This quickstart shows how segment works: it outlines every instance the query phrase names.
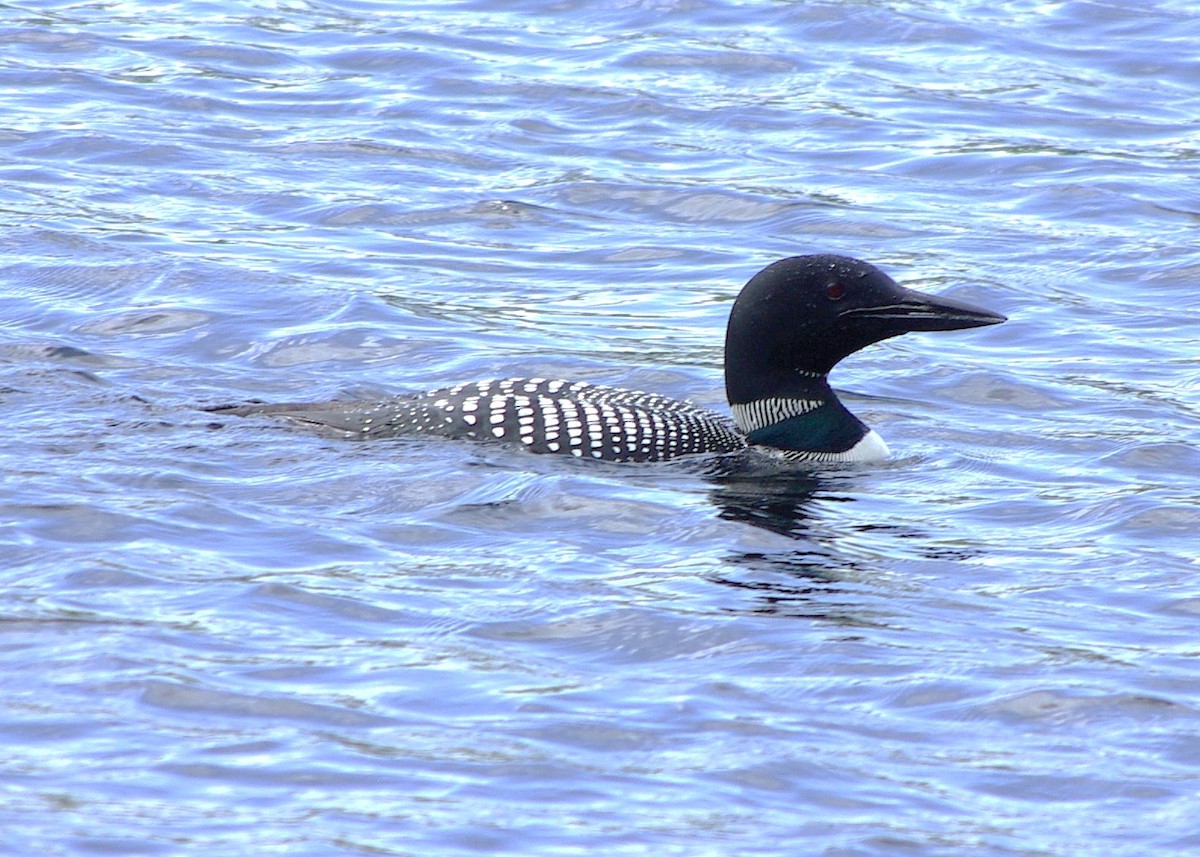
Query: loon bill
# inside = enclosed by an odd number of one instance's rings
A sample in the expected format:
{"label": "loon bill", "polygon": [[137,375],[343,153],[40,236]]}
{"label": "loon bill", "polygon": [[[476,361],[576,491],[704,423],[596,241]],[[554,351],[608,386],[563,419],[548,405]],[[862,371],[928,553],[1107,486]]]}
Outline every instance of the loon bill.
{"label": "loon bill", "polygon": [[888,456],[887,444],[844,406],[828,383],[828,374],[841,359],[875,342],[909,332],[963,329],[1005,322],[1005,316],[965,303],[903,288],[873,265],[850,257],[822,254],[787,258],[767,266],[745,285],[731,309],[725,343],[725,383],[733,420],[686,402],[655,394],[581,382],[527,378],[483,381],[382,400],[226,406],[207,409],[216,414],[278,416],[366,439],[426,433],[455,438],[492,439],[517,443],[535,453],[554,453],[612,461],[661,461],[689,454],[734,452],[751,446],[765,448],[792,460],[814,462],[874,461]]}

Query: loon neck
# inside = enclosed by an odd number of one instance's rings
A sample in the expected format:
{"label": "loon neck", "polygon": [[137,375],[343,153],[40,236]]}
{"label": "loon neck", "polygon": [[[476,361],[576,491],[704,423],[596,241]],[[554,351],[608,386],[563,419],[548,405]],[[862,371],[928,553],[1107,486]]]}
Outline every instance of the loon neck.
{"label": "loon neck", "polygon": [[802,371],[791,373],[785,383],[774,385],[771,395],[740,402],[730,401],[731,411],[737,426],[747,435],[789,419],[802,416],[830,403],[840,403],[828,382],[827,374]]}
{"label": "loon neck", "polygon": [[825,373],[795,373],[780,395],[761,398],[752,401],[731,403],[731,411],[735,421],[751,444],[770,447],[819,459],[833,460],[856,457],[854,451],[872,431],[846,408],[831,388]]}

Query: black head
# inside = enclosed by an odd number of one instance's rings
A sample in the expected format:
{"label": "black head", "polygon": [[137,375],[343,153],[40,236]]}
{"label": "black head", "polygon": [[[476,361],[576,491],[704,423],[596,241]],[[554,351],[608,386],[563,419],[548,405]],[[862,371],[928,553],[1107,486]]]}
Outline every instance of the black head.
{"label": "black head", "polygon": [[823,254],[787,258],[767,266],[746,284],[732,308],[727,329],[725,357],[727,394],[731,403],[744,403],[775,396],[786,396],[810,383],[813,375],[825,375],[844,357],[872,343],[912,331],[950,330],[996,324],[1006,320],[1004,316],[951,299],[932,296],[901,287],[875,266],[850,257]]}

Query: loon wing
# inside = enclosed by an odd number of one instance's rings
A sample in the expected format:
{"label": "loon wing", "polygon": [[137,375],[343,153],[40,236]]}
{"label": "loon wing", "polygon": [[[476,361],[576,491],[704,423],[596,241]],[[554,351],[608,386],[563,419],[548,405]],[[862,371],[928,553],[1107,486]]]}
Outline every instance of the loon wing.
{"label": "loon wing", "polygon": [[521,378],[473,383],[379,401],[242,405],[210,409],[212,413],[240,416],[261,415],[282,417],[362,439],[383,438],[426,433],[455,438],[500,440],[520,443],[532,452],[565,454],[614,461],[656,461],[701,452],[728,452],[746,447],[746,440],[727,418],[685,402],[653,394],[585,383]]}

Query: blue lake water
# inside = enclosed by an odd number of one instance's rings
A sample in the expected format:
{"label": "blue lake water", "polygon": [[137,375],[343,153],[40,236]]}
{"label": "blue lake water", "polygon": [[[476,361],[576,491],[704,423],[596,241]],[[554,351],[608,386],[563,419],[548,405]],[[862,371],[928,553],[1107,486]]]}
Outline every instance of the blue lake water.
{"label": "blue lake water", "polygon": [[[427,3],[67,3],[0,5],[0,398],[8,426],[0,453],[0,735],[0,850],[16,855],[175,854],[1161,854],[1200,851],[1200,109],[1200,21],[1191,2],[722,2],[703,0]],[[887,439],[894,457],[880,467],[718,478],[698,464],[606,465],[431,439],[349,443],[269,420],[215,420],[198,407],[233,402],[364,398],[489,377],[555,376],[652,390],[721,409],[724,319],[741,284],[770,260],[809,251],[846,253],[878,264],[903,284],[977,303],[1010,316],[1000,327],[893,339],[849,358],[832,376],[849,406]]]}

